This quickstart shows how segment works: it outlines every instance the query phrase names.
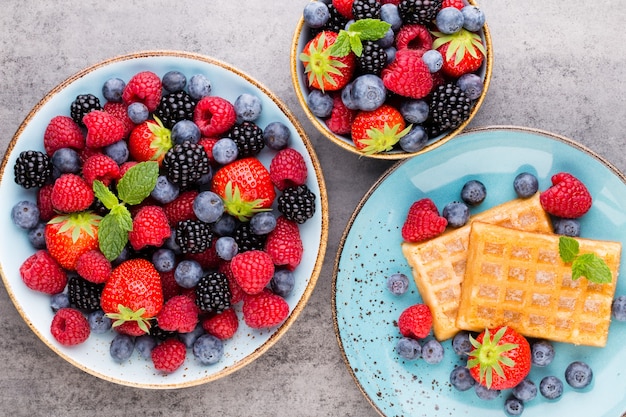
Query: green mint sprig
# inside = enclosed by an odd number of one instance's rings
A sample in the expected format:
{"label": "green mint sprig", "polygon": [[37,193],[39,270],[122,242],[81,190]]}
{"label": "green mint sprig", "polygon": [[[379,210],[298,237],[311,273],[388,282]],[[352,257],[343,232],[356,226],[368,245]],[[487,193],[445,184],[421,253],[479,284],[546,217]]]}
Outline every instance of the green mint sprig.
{"label": "green mint sprig", "polygon": [[564,263],[572,263],[572,279],[576,280],[582,277],[586,277],[589,281],[600,284],[610,283],[612,279],[611,271],[603,259],[595,254],[591,253],[580,254],[579,242],[574,238],[567,236],[561,236],[559,239],[559,254]]}
{"label": "green mint sprig", "polygon": [[128,170],[122,178],[117,182],[117,196],[99,180],[94,181],[93,190],[96,196],[109,211],[100,222],[98,233],[99,248],[108,260],[115,260],[121,253],[128,241],[128,232],[132,231],[132,217],[126,205],[138,205],[150,195],[156,184],[159,173],[158,163],[153,161],[139,163]]}
{"label": "green mint sprig", "polygon": [[376,19],[364,19],[358,20],[351,24],[347,30],[340,30],[339,34],[330,51],[331,56],[335,56],[342,57],[347,55],[353,51],[357,56],[361,56],[363,49],[362,41],[375,41],[384,37],[391,26],[389,23]]}

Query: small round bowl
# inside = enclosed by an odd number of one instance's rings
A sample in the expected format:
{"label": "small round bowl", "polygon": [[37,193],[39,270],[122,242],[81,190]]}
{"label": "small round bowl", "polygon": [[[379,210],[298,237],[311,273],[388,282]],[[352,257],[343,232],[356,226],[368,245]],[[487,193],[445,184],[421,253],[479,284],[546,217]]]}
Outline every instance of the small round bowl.
{"label": "small round bowl", "polygon": [[[483,29],[479,32],[486,50],[486,55],[483,63],[477,74],[483,79],[484,87],[481,95],[474,103],[468,118],[453,130],[447,132],[433,138],[430,138],[425,147],[416,152],[408,153],[396,147],[392,151],[368,155],[357,149],[349,136],[334,134],[326,125],[324,120],[314,115],[308,108],[306,98],[310,91],[304,73],[304,68],[298,57],[310,39],[311,41],[310,29],[301,16],[298,22],[292,41],[290,60],[292,82],[298,99],[307,116],[317,130],[327,138],[344,149],[362,156],[380,159],[399,160],[427,152],[447,142],[464,130],[477,113],[485,98],[490,84],[493,62],[493,52],[491,38],[487,23],[484,24]],[[477,5],[475,0],[467,0],[468,5]]]}
{"label": "small round bowl", "polygon": [[[0,199],[4,202],[0,211],[0,226],[3,231],[3,238],[0,242],[0,270],[5,287],[18,312],[36,335],[57,354],[81,370],[108,381],[129,386],[157,389],[181,388],[209,382],[229,374],[251,363],[269,349],[292,325],[304,307],[312,292],[322,267],[328,236],[328,202],[321,168],[312,146],[300,124],[284,104],[264,86],[236,68],[211,58],[191,53],[167,51],[148,51],[116,57],[89,67],[72,76],[49,92],[29,113],[12,138],[1,165]],[[255,121],[261,128],[273,121],[280,121],[290,129],[291,146],[303,155],[308,169],[307,186],[317,195],[315,215],[299,227],[304,248],[303,262],[294,270],[296,284],[292,292],[286,299],[290,308],[290,314],[282,324],[261,330],[249,329],[241,318],[241,302],[234,308],[240,318],[239,328],[234,337],[224,342],[224,355],[218,363],[208,366],[200,364],[188,349],[186,361],[176,372],[166,375],[155,370],[151,361],[141,358],[137,351],[122,365],[114,361],[109,354],[109,346],[114,335],[113,331],[103,334],[91,334],[85,343],[71,347],[62,346],[51,335],[50,326],[53,315],[49,296],[28,289],[21,280],[19,269],[24,260],[35,251],[28,241],[27,234],[12,223],[10,213],[13,205],[22,200],[35,201],[36,194],[19,186],[14,182],[13,164],[21,151],[33,149],[43,151],[43,134],[49,120],[56,115],[69,115],[70,104],[78,94],[92,93],[104,103],[101,91],[103,83],[112,76],[128,81],[132,75],[148,69],[160,76],[171,70],[179,70],[189,77],[196,74],[204,74],[212,83],[212,95],[220,96],[232,102],[242,93],[256,94],[262,101],[262,116]],[[267,168],[273,151],[264,151],[258,156]]]}

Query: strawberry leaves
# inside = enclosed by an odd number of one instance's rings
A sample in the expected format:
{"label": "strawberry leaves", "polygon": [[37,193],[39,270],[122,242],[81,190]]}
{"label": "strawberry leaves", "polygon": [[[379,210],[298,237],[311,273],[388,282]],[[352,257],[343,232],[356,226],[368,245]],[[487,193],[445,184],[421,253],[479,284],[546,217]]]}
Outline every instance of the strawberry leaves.
{"label": "strawberry leaves", "polygon": [[475,350],[470,353],[472,357],[468,360],[467,367],[471,369],[476,366],[480,366],[479,373],[480,379],[488,389],[492,387],[494,377],[494,373],[502,378],[506,377],[502,366],[511,367],[515,366],[515,362],[505,354],[518,348],[519,344],[509,343],[500,343],[508,327],[502,327],[492,337],[489,329],[486,329],[483,338],[482,343],[478,341],[470,335],[470,342]]}
{"label": "strawberry leaves", "polygon": [[449,35],[439,32],[433,32],[433,34],[436,38],[431,48],[436,49],[449,42],[450,44],[446,51],[445,59],[449,61],[454,57],[455,66],[459,64],[467,53],[475,58],[479,58],[478,51],[484,56],[486,56],[486,50],[482,42],[480,35],[476,33],[470,32],[462,28],[460,31]]}
{"label": "strawberry leaves", "polygon": [[612,275],[610,269],[603,259],[595,254],[591,253],[580,254],[579,242],[574,238],[567,236],[561,236],[559,239],[559,254],[564,263],[572,263],[572,279],[576,280],[582,277],[586,277],[589,281],[599,284],[611,283]]}

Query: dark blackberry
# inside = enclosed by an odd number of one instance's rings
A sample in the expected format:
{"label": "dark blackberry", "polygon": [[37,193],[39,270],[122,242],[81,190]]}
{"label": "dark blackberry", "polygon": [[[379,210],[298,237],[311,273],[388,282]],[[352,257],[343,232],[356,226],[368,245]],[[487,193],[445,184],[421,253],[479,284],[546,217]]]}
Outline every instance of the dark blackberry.
{"label": "dark blackberry", "polygon": [[398,6],[398,11],[404,24],[418,24],[425,25],[430,23],[436,16],[442,6],[442,0],[401,0]]}
{"label": "dark blackberry", "polygon": [[235,124],[228,134],[228,137],[236,143],[238,151],[238,158],[257,155],[264,147],[265,143],[263,135],[263,131],[259,126],[252,122],[248,121],[245,121],[240,124]]}
{"label": "dark blackberry", "polygon": [[334,32],[338,32],[343,29],[345,29],[348,19],[341,15],[333,5],[329,3],[328,7],[330,16],[326,24],[320,29],[316,29],[314,35],[318,33],[322,30],[329,30]]}
{"label": "dark blackberry", "polygon": [[386,64],[387,59],[387,55],[383,47],[374,41],[363,41],[363,50],[361,56],[358,57],[358,64],[361,73],[365,73],[377,75],[377,76],[381,74],[383,68]]}
{"label": "dark blackberry", "polygon": [[278,209],[286,218],[299,224],[301,224],[305,222],[315,214],[315,203],[316,197],[314,193],[310,191],[306,185],[301,185],[299,186],[286,188],[278,199]]}
{"label": "dark blackberry", "polygon": [[239,252],[242,252],[252,250],[263,250],[264,248],[267,235],[257,235],[252,232],[251,227],[249,222],[243,222],[238,225],[235,231],[233,237],[237,243]]}
{"label": "dark blackberry", "polygon": [[86,280],[83,278],[75,274],[71,274],[68,279],[68,283],[67,285],[70,304],[77,308],[92,311],[96,310],[100,308],[100,298],[105,284],[96,284]]}
{"label": "dark blackberry", "polygon": [[169,180],[184,189],[198,181],[202,176],[210,172],[210,162],[203,146],[186,140],[185,142],[174,145],[166,154],[163,161],[163,166],[165,173]]}
{"label": "dark blackberry", "polygon": [[175,240],[180,247],[182,253],[200,253],[210,248],[213,235],[209,224],[198,220],[185,220],[178,223],[175,231],[176,235]]}
{"label": "dark blackberry", "polygon": [[75,122],[81,126],[85,126],[82,120],[85,115],[90,112],[94,110],[102,110],[102,107],[98,98],[91,94],[82,94],[77,96],[70,106],[70,111],[71,117]]}
{"label": "dark blackberry", "polygon": [[380,19],[380,15],[381,5],[378,0],[354,0],[352,7],[352,12],[354,16],[355,20],[371,18],[372,19]]}
{"label": "dark blackberry", "polygon": [[446,131],[454,129],[468,119],[471,110],[472,102],[458,86],[454,83],[448,83],[439,86],[434,90],[429,108],[430,118],[428,122],[428,126],[430,130],[429,134],[430,138]]}
{"label": "dark blackberry", "polygon": [[164,330],[158,326],[158,324],[156,320],[150,322],[149,334],[153,337],[159,341],[163,341],[174,336],[178,333],[174,331],[168,331]]}
{"label": "dark blackberry", "polygon": [[199,281],[195,288],[196,295],[195,300],[196,304],[201,311],[208,312],[221,313],[231,307],[231,294],[227,276],[223,273],[214,271],[206,273]]}
{"label": "dark blackberry", "polygon": [[32,150],[28,150],[20,153],[14,165],[14,179],[17,184],[25,188],[40,187],[44,185],[52,175],[52,164],[50,159],[45,153]]}
{"label": "dark blackberry", "polygon": [[197,102],[185,91],[181,91],[173,93],[167,94],[162,97],[158,106],[154,111],[154,115],[160,119],[164,126],[170,129],[180,120],[193,120],[194,110]]}

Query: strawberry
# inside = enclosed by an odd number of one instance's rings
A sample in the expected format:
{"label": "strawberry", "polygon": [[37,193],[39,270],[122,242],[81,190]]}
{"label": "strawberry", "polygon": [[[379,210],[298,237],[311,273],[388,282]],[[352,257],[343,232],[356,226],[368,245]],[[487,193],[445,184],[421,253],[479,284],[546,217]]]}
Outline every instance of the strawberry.
{"label": "strawberry", "polygon": [[430,333],[432,326],[432,315],[428,306],[424,304],[416,304],[406,308],[400,315],[398,321],[399,332],[405,337],[420,339],[425,338]]}
{"label": "strawberry", "polygon": [[479,34],[468,31],[466,29],[462,29],[454,34],[444,34],[440,32],[434,32],[436,38],[433,44],[433,48],[439,51],[444,59],[443,65],[440,71],[444,74],[448,76],[457,78],[465,74],[477,71],[481,66],[487,53]]}
{"label": "strawberry", "polygon": [[89,324],[87,319],[80,311],[73,308],[66,307],[58,310],[55,314],[51,322],[50,331],[53,337],[61,344],[65,346],[72,346],[80,344],[87,340],[91,332]]}
{"label": "strawberry", "polygon": [[225,211],[243,222],[259,211],[266,211],[272,207],[276,194],[268,171],[259,160],[253,157],[239,159],[220,168],[213,177],[211,190],[223,199]]}
{"label": "strawberry", "polygon": [[265,290],[255,295],[250,295],[245,297],[242,311],[245,323],[251,328],[255,329],[271,327],[279,324],[284,321],[289,314],[289,306],[284,299],[268,290]]}
{"label": "strawberry", "polygon": [[171,227],[175,227],[178,222],[185,220],[196,220],[197,218],[193,209],[193,203],[196,197],[200,193],[196,190],[190,190],[180,193],[176,199],[162,206]]}
{"label": "strawberry", "polygon": [[129,105],[134,102],[141,102],[148,108],[149,112],[153,112],[158,107],[161,98],[162,86],[159,76],[150,71],[144,71],[136,74],[129,80],[124,89],[122,95],[122,99],[125,104]]}
{"label": "strawberry", "polygon": [[333,108],[329,117],[324,121],[329,130],[334,133],[340,135],[350,135],[353,121],[358,111],[350,109],[346,106],[341,98],[341,95],[338,94],[333,97]]}
{"label": "strawberry", "polygon": [[122,102],[109,102],[104,103],[103,110],[108,113],[111,114],[121,120],[124,126],[124,138],[126,138],[130,133],[135,126],[135,125],[132,121],[128,115],[127,109],[127,105]]}
{"label": "strawberry", "polygon": [[396,46],[397,50],[409,49],[416,52],[419,57],[420,57],[428,50],[432,49],[433,40],[429,31],[425,26],[417,24],[413,24],[409,25],[403,25],[398,31],[396,38]]}
{"label": "strawberry", "polygon": [[55,116],[49,122],[44,132],[43,142],[46,153],[51,157],[55,151],[62,148],[72,148],[78,150],[84,149],[85,143],[85,137],[79,125],[69,116]]}
{"label": "strawberry", "polygon": [[98,248],[98,227],[101,217],[89,211],[71,213],[66,215],[58,215],[48,222],[45,228],[44,235],[47,249],[54,259],[64,268],[68,270],[75,270],[75,266],[78,258],[84,253]]}
{"label": "strawberry", "polygon": [[121,178],[120,169],[116,162],[108,156],[103,154],[95,154],[86,159],[83,165],[83,176],[88,185],[92,187],[95,180],[101,181],[106,186],[110,185],[112,181],[116,181]]}
{"label": "strawberry", "polygon": [[330,31],[322,31],[306,44],[299,58],[304,63],[304,70],[309,86],[324,91],[336,91],[341,89],[349,83],[356,68],[356,56],[352,51],[344,56],[335,56],[331,55],[331,48],[337,39],[337,33]]}
{"label": "strawberry", "polygon": [[384,68],[381,74],[384,86],[389,90],[402,96],[417,99],[421,99],[427,96],[431,92],[433,85],[433,78],[428,67],[417,51],[405,48],[397,51],[394,61]]}
{"label": "strawberry", "polygon": [[175,338],[169,338],[164,341],[153,348],[151,352],[151,359],[156,370],[166,373],[172,373],[182,366],[185,360],[187,350],[185,344],[181,341]]}
{"label": "strawberry", "polygon": [[47,250],[39,250],[25,260],[20,267],[19,271],[22,280],[26,286],[32,290],[52,295],[62,292],[67,283],[67,274],[54,258],[50,254]]}
{"label": "strawberry", "polygon": [[198,127],[204,137],[212,137],[219,136],[229,131],[235,124],[237,118],[234,106],[226,99],[216,96],[205,96],[199,100],[194,111],[193,121]]}
{"label": "strawberry", "polygon": [[354,19],[354,15],[352,11],[352,7],[355,0],[332,0],[332,4],[341,15],[347,19]]}
{"label": "strawberry", "polygon": [[127,322],[135,324],[147,334],[149,330],[149,320],[155,317],[161,311],[163,304],[163,295],[159,273],[149,261],[139,258],[135,258],[123,262],[114,269],[104,287],[101,297],[101,306],[104,312],[111,318],[115,320],[113,326],[117,327]]}
{"label": "strawberry", "polygon": [[487,329],[475,338],[470,337],[470,341],[474,349],[469,352],[467,366],[473,378],[480,384],[492,390],[502,390],[514,387],[520,383],[528,374],[531,368],[531,351],[528,341],[511,327],[502,326],[491,330]]}
{"label": "strawberry", "polygon": [[273,231],[269,233],[265,245],[265,250],[271,257],[275,266],[283,266],[292,271],[300,264],[303,253],[303,246],[298,225],[294,222],[287,219],[282,215],[277,218],[276,226]]}
{"label": "strawberry", "polygon": [[90,250],[80,255],[77,260],[76,265],[76,272],[87,281],[98,284],[106,282],[111,274],[112,267],[110,261],[98,250]]}
{"label": "strawberry", "polygon": [[557,217],[570,218],[578,218],[585,214],[591,208],[592,202],[592,197],[585,185],[570,173],[561,172],[552,176],[551,180],[553,185],[549,188],[540,194],[540,202],[545,211]]}
{"label": "strawberry", "polygon": [[157,161],[160,165],[168,150],[173,146],[171,138],[171,131],[165,127],[159,119],[155,117],[155,120],[148,120],[136,126],[131,132],[128,142],[129,153],[132,158],[137,161]]}
{"label": "strawberry", "polygon": [[355,118],[352,127],[352,138],[356,148],[368,155],[391,150],[401,137],[407,134],[410,128],[405,128],[406,124],[399,110],[387,104],[385,104],[372,111],[360,111]]}
{"label": "strawberry", "polygon": [[123,139],[125,135],[126,128],[121,120],[115,116],[102,110],[93,110],[83,117],[83,122],[87,128],[87,133],[85,141],[86,147],[94,149],[104,147]]}
{"label": "strawberry", "polygon": [[230,265],[233,276],[240,287],[247,294],[257,294],[265,288],[272,278],[274,274],[274,265],[271,256],[264,251],[256,250],[251,250],[236,254],[231,260]]}
{"label": "strawberry", "polygon": [[282,190],[289,187],[302,185],[306,183],[307,177],[307,168],[306,163],[302,155],[296,150],[292,148],[286,148],[279,151],[271,160],[269,169],[270,173],[270,179],[277,189]]}
{"label": "strawberry", "polygon": [[85,210],[89,208],[93,202],[95,197],[91,186],[81,176],[71,173],[67,173],[61,175],[54,183],[51,190],[50,201],[54,210],[66,213],[76,212]]}
{"label": "strawberry", "polygon": [[198,322],[198,316],[199,310],[194,301],[194,300],[184,295],[177,295],[166,301],[158,315],[156,317],[159,328],[168,331],[175,331],[181,333],[187,333],[194,330]]}
{"label": "strawberry", "polygon": [[168,219],[164,211],[160,206],[150,205],[146,205],[137,212],[133,219],[133,228],[128,234],[128,239],[134,250],[139,250],[149,246],[161,247],[171,234]]}
{"label": "strawberry", "polygon": [[433,203],[422,199],[413,203],[409,210],[401,231],[403,239],[408,242],[418,242],[433,238],[443,233],[447,225],[447,221],[445,217],[440,216]]}
{"label": "strawberry", "polygon": [[232,338],[238,329],[239,321],[236,312],[232,309],[228,309],[223,312],[216,314],[203,320],[202,325],[203,329],[208,333],[213,335],[219,339],[224,340]]}

